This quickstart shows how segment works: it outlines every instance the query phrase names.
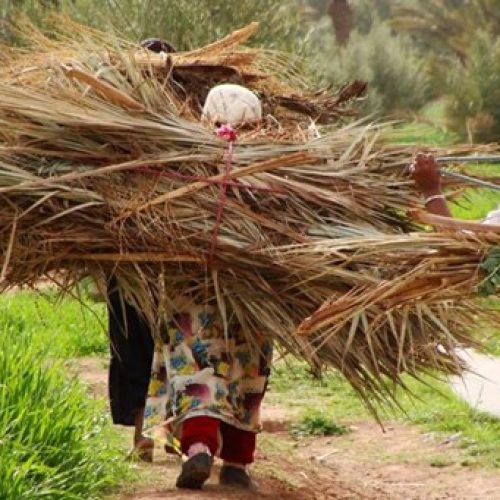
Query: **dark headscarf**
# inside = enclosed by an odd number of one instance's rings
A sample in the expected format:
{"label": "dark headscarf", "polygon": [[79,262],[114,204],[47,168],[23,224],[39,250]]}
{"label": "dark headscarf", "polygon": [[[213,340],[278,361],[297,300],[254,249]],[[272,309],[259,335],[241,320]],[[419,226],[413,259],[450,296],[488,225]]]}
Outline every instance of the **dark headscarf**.
{"label": "dark headscarf", "polygon": [[156,53],[164,52],[167,53],[173,53],[177,50],[169,43],[159,38],[149,38],[141,41],[140,44],[141,46]]}

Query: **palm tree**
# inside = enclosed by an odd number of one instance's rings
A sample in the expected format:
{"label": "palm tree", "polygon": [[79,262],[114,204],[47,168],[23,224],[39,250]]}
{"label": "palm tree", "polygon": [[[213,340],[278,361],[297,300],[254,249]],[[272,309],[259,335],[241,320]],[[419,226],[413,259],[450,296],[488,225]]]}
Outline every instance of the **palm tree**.
{"label": "palm tree", "polygon": [[334,26],[336,40],[339,45],[345,45],[348,41],[354,25],[354,17],[352,8],[348,0],[332,0],[328,6],[327,11],[331,18]]}
{"label": "palm tree", "polygon": [[447,52],[454,54],[465,64],[466,52],[478,30],[486,31],[496,36],[500,35],[500,10],[498,6],[498,0],[477,0],[473,1],[459,0],[416,0],[393,8],[393,17],[391,21],[391,26],[398,31],[407,33],[413,36],[423,45],[438,53]]}

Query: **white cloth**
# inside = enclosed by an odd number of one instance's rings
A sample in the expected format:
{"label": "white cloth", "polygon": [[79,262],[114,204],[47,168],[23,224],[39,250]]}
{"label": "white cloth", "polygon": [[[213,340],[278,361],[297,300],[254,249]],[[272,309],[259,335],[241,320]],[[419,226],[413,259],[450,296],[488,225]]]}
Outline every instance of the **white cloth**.
{"label": "white cloth", "polygon": [[259,99],[253,92],[246,88],[238,85],[230,84],[222,84],[211,89],[207,97],[203,110],[203,118],[209,121],[213,124],[217,123],[235,126],[248,123],[252,123],[260,121],[262,117],[262,107]]}
{"label": "white cloth", "polygon": [[482,223],[489,224],[496,224],[500,225],[500,204],[499,204],[496,209],[493,210],[489,212],[482,222]]}

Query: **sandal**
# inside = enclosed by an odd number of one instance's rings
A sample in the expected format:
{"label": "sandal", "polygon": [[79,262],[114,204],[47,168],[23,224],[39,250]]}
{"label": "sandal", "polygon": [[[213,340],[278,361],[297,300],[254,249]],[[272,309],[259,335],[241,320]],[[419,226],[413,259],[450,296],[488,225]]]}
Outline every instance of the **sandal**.
{"label": "sandal", "polygon": [[127,456],[127,459],[130,460],[138,459],[141,461],[148,463],[152,463],[154,454],[154,443],[152,439],[144,438],[134,443],[134,447]]}

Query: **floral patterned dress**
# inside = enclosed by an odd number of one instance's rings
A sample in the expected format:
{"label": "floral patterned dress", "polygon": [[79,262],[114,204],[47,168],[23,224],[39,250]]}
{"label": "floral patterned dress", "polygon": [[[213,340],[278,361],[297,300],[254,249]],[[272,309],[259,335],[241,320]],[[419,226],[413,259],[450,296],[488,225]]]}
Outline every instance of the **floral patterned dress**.
{"label": "floral patterned dress", "polygon": [[266,389],[272,358],[272,344],[263,337],[255,339],[255,345],[251,345],[239,331],[232,331],[225,337],[222,323],[213,306],[191,306],[184,311],[180,312],[165,326],[161,340],[156,345],[152,367],[152,374],[145,411],[145,433],[178,451],[178,443],[179,425],[186,419],[201,416],[215,417],[242,430],[254,432],[260,431],[260,405]]}

